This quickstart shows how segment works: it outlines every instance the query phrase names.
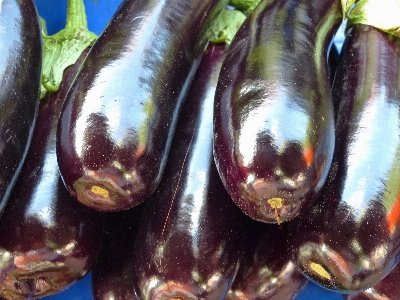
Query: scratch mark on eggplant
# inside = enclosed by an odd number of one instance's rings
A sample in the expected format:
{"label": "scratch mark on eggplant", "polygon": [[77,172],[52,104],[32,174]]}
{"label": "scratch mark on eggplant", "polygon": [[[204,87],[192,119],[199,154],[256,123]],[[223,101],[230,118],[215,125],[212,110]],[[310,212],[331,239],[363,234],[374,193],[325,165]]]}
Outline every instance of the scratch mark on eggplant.
{"label": "scratch mark on eggplant", "polygon": [[176,195],[182,175],[184,167],[186,163],[188,154],[190,149],[191,148],[194,135],[194,133],[193,133],[186,152],[184,158],[181,169],[180,170],[177,185],[176,183],[176,188],[175,188],[172,201],[167,214],[166,219],[164,223],[161,235],[162,238],[164,235],[165,230],[167,222],[169,218]]}

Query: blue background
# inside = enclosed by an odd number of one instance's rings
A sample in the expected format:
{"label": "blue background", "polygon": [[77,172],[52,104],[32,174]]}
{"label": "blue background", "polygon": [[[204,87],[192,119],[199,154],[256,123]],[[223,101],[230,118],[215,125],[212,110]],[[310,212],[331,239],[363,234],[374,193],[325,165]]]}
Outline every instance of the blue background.
{"label": "blue background", "polygon": [[[85,0],[86,10],[88,18],[88,23],[89,29],[99,35],[105,27],[115,11],[122,1],[120,0]],[[67,5],[67,0],[35,0],[39,14],[46,20],[48,31],[50,35],[55,33],[65,27],[65,21]],[[91,288],[91,274],[89,273],[86,277],[79,282],[74,284],[64,291],[55,295],[42,298],[44,300],[93,300]],[[310,282],[296,298],[296,300],[311,300],[315,299],[334,300],[343,300],[342,295],[328,291]],[[342,31],[339,32],[335,39],[335,42],[339,49],[344,37]]]}

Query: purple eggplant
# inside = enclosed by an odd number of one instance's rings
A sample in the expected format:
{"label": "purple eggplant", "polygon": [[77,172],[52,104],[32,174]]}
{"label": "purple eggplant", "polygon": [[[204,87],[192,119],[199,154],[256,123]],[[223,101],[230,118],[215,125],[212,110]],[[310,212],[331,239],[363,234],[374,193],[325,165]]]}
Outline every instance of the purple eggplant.
{"label": "purple eggplant", "polygon": [[178,116],[184,96],[197,68],[207,41],[205,33],[210,21],[217,17],[226,5],[228,0],[142,0],[132,1],[124,0],[106,28],[92,48],[67,96],[58,127],[57,155],[61,174],[64,182],[70,192],[78,201],[91,208],[103,211],[120,211],[134,206],[142,202],[153,193],[163,174]]}
{"label": "purple eggplant", "polygon": [[0,216],[3,211],[23,163],[31,140],[39,105],[39,95],[41,75],[42,51],[41,35],[38,15],[34,2],[30,0],[12,0],[0,2],[0,85],[0,161]]}
{"label": "purple eggplant", "polygon": [[155,193],[147,200],[136,241],[134,260],[134,285],[141,299],[221,299],[226,295],[237,271],[243,250],[248,218],[233,202],[224,188],[214,164],[212,151],[213,131],[213,103],[217,79],[227,45],[211,43],[204,55],[184,104],[172,144],[170,157],[162,180]]}
{"label": "purple eggplant", "polygon": [[347,36],[342,49],[341,60],[338,66],[332,91],[334,99],[339,102],[336,120],[336,146],[331,170],[326,184],[317,202],[308,211],[293,222],[289,234],[289,240],[294,262],[305,275],[319,284],[329,289],[345,293],[353,293],[372,287],[388,274],[400,258],[400,92],[400,41],[377,29],[364,25],[357,25],[352,27]]}
{"label": "purple eggplant", "polygon": [[352,294],[344,294],[342,299],[349,300],[398,300],[400,297],[400,284],[399,286],[400,278],[400,264],[397,264],[393,270],[384,278],[374,286],[358,293]]}
{"label": "purple eggplant", "polygon": [[291,253],[287,245],[287,237],[290,221],[280,225],[274,224],[268,224],[261,222],[252,220],[248,230],[248,235],[245,243],[246,245],[244,253],[241,259],[239,270],[229,291],[225,300],[288,300],[295,299],[296,295],[307,285],[307,280],[296,267],[291,260]]}
{"label": "purple eggplant", "polygon": [[92,280],[91,284],[93,295],[95,300],[105,300],[109,299],[128,300],[134,300],[139,299],[133,285],[134,280],[133,265],[133,249],[139,227],[140,220],[144,207],[143,203],[133,208],[119,212],[110,212],[105,215],[105,222],[103,239],[101,251],[96,263],[92,271]]}
{"label": "purple eggplant", "polygon": [[334,120],[332,98],[330,91],[331,86],[328,69],[328,50],[335,33],[341,23],[342,17],[340,0],[323,0],[319,1],[299,0],[263,0],[249,16],[233,40],[221,70],[215,99],[214,130],[214,154],[217,168],[225,187],[235,202],[247,215],[256,220],[268,223],[280,223],[293,219],[309,207],[325,182],[331,162],[334,146]]}
{"label": "purple eggplant", "polygon": [[[65,71],[61,87],[56,93],[48,93],[41,102],[31,144],[19,176],[0,221],[0,297],[11,300],[35,298],[53,294],[64,289],[80,279],[90,271],[96,260],[101,244],[103,225],[103,215],[80,204],[72,198],[63,183],[59,174],[56,153],[56,134],[58,118],[67,91],[88,51],[84,51],[77,62]],[[68,2],[77,4],[82,8],[83,4],[82,0]]]}

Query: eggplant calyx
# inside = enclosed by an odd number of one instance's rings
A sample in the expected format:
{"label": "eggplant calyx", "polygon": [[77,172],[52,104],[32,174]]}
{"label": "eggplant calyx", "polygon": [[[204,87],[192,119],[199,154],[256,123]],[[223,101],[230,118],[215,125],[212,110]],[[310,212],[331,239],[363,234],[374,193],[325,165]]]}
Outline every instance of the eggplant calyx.
{"label": "eggplant calyx", "polygon": [[358,24],[362,24],[371,26],[376,28],[382,31],[393,35],[399,38],[400,36],[400,22],[399,18],[400,12],[400,1],[396,0],[385,1],[384,5],[382,5],[382,1],[374,0],[358,0],[354,7],[349,11],[348,16],[348,21],[347,28],[349,28],[353,25]]}
{"label": "eggplant calyx", "polygon": [[213,22],[208,30],[208,40],[213,43],[223,43],[230,44],[233,38],[243,22],[246,18],[245,14],[238,10],[225,9],[221,14],[219,18],[218,18]]}
{"label": "eggplant calyx", "polygon": [[343,17],[343,21],[345,20],[353,6],[358,0],[341,0],[342,13]]}
{"label": "eggplant calyx", "polygon": [[67,67],[75,63],[85,49],[92,45],[97,38],[97,35],[88,30],[85,8],[83,0],[68,0],[68,7],[67,12],[66,27],[55,34],[51,36],[47,35],[45,25],[43,21],[41,22],[42,26],[43,48],[42,81],[40,98],[43,99],[47,92],[55,92],[58,90],[62,80],[64,71]]}
{"label": "eggplant calyx", "polygon": [[239,10],[246,12],[247,14],[251,13],[254,9],[261,1],[259,0],[229,0],[229,4]]}

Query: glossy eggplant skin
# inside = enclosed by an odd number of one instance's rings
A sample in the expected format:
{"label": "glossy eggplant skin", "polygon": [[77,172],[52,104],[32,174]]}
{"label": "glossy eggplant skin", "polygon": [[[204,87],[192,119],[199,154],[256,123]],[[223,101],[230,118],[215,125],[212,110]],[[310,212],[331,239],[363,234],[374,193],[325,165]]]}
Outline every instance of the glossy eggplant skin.
{"label": "glossy eggplant skin", "polygon": [[397,264],[391,272],[384,278],[374,286],[368,289],[355,294],[344,294],[343,297],[346,300],[396,300],[400,298],[400,284],[399,286],[400,278],[400,264]]}
{"label": "glossy eggplant skin", "polygon": [[1,2],[0,27],[0,78],[0,185],[0,216],[3,211],[26,155],[32,135],[39,106],[39,95],[41,75],[42,53],[41,35],[37,11],[33,1],[29,0],[23,1],[11,0]]}
{"label": "glossy eggplant skin", "polygon": [[319,198],[310,210],[293,222],[289,234],[289,241],[294,262],[304,274],[325,288],[345,293],[353,293],[371,287],[381,280],[394,266],[400,258],[399,196],[400,192],[400,72],[400,43],[379,30],[364,25],[357,25],[352,28],[347,36],[343,46],[341,60],[338,66],[332,91],[334,98],[339,100],[336,124],[336,145],[332,167],[326,184]]}
{"label": "glossy eggplant skin", "polygon": [[215,89],[220,67],[226,50],[225,45],[210,44],[204,56],[184,104],[172,144],[170,157],[162,181],[154,194],[145,202],[146,206],[143,214],[135,247],[134,262],[135,287],[141,299],[222,299],[228,291],[238,268],[244,245],[248,218],[233,202],[224,188],[214,164],[212,151],[213,133],[213,104]]}
{"label": "glossy eggplant skin", "polygon": [[287,236],[290,222],[286,222],[280,225],[274,224],[269,224],[253,220],[249,226],[245,250],[241,260],[239,269],[231,288],[224,300],[289,300],[294,299],[298,294],[306,285],[308,281],[295,266],[291,260],[291,253],[287,246]]}
{"label": "glossy eggplant skin", "polygon": [[0,297],[13,300],[40,297],[53,294],[64,289],[80,279],[90,271],[94,264],[100,250],[103,227],[103,215],[80,204],[72,198],[63,183],[59,174],[56,153],[56,134],[58,118],[67,91],[87,51],[85,51],[77,62],[65,71],[62,85],[57,93],[49,94],[42,100],[30,148],[27,154],[26,159],[0,222]]}
{"label": "glossy eggplant skin", "polygon": [[313,201],[326,179],[332,158],[334,145],[334,132],[333,111],[327,60],[329,45],[341,21],[341,8],[340,1],[332,0],[314,1],[302,0],[264,0],[252,12],[237,33],[230,47],[220,75],[215,101],[214,128],[214,153],[216,164],[224,185],[237,205],[248,215],[255,220],[270,223],[278,223],[291,220],[305,210]]}
{"label": "glossy eggplant skin", "polygon": [[206,45],[205,30],[211,21],[225,8],[227,0],[142,0],[128,1],[123,2],[107,27],[95,43],[67,97],[59,122],[57,152],[61,175],[70,193],[80,202],[94,209],[104,211],[120,211],[134,206],[142,202],[153,193],[162,176],[183,98],[192,79]]}
{"label": "glossy eggplant skin", "polygon": [[139,299],[133,285],[134,278],[133,271],[133,249],[139,227],[140,220],[144,207],[144,202],[132,208],[121,212],[107,213],[105,216],[105,222],[103,240],[100,254],[92,271],[92,280],[91,284],[93,295],[95,300],[105,300],[109,299],[128,300],[134,300]]}

